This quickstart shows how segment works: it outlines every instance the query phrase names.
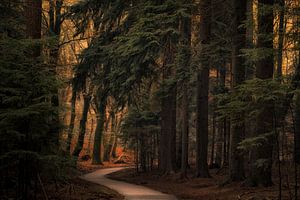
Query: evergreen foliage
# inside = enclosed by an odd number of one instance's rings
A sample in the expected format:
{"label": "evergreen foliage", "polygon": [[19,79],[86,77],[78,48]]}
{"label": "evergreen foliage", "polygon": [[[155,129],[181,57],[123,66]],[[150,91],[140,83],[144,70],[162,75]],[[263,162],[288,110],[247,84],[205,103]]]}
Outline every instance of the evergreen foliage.
{"label": "evergreen foliage", "polygon": [[42,47],[48,47],[51,42],[46,39],[29,39],[25,34],[24,19],[24,7],[20,1],[7,1],[5,0],[0,2],[0,77],[1,81],[0,86],[0,169],[1,179],[0,183],[1,193],[5,190],[16,190],[14,198],[19,199],[27,199],[32,197],[33,189],[33,183],[37,181],[37,177],[40,176],[48,180],[57,180],[68,175],[65,167],[69,168],[71,164],[68,159],[59,156],[58,147],[59,136],[57,130],[59,125],[56,119],[59,109],[57,105],[53,105],[52,98],[57,96],[57,90],[59,86],[57,79],[52,71],[52,66],[48,61],[47,54],[41,53],[38,57],[32,56],[36,50]]}

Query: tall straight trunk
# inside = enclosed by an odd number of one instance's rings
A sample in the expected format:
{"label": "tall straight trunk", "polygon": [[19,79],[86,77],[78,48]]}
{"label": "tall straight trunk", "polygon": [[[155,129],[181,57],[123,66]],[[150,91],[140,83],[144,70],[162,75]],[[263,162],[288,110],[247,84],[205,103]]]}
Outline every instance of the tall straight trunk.
{"label": "tall straight trunk", "polygon": [[[51,61],[54,66],[53,65],[54,70],[58,61],[59,55],[59,42],[61,31],[61,25],[63,18],[62,20],[61,12],[63,4],[63,0],[49,0],[49,23],[50,27],[49,34],[51,37],[55,37],[55,44],[51,47],[50,52]],[[53,71],[56,72],[56,70]]]}
{"label": "tall straight trunk", "polygon": [[87,94],[85,94],[84,97],[84,104],[83,108],[82,117],[80,121],[80,128],[79,133],[78,140],[76,144],[75,148],[73,152],[73,156],[74,156],[78,157],[83,147],[86,130],[86,125],[87,121],[88,113],[90,107],[91,95]]}
{"label": "tall straight trunk", "polygon": [[228,137],[228,130],[227,125],[228,125],[227,121],[228,121],[226,117],[223,120],[223,136],[224,140],[223,151],[223,161],[222,166],[225,167],[223,166],[228,166],[228,162],[227,151],[228,148],[227,148],[229,141],[226,139],[228,139],[227,135]]}
{"label": "tall straight trunk", "polygon": [[[25,8],[26,26],[26,34],[27,38],[34,39],[41,39],[41,33],[42,13],[42,0],[26,0]],[[39,57],[41,53],[41,48],[39,44],[32,48],[32,57]]]}
{"label": "tall straight trunk", "polygon": [[[272,157],[274,138],[274,134],[265,136],[267,140],[258,148],[251,150],[252,160],[252,165],[250,169],[250,184],[255,186],[258,185],[268,186],[272,185]],[[270,52],[273,51],[273,37],[270,36],[273,35],[273,21],[274,23],[273,9],[269,9],[274,5],[274,0],[259,0],[258,19],[258,39],[257,44],[258,48],[267,48]],[[256,120],[256,136],[262,136],[268,133],[272,132],[273,122],[273,107],[272,102],[265,102]],[[273,52],[268,55],[263,55],[264,57],[260,60],[258,62],[256,66],[256,77],[260,79],[272,79],[273,75],[274,64],[273,57]]]}
{"label": "tall straight trunk", "polygon": [[[161,127],[160,150],[160,159],[159,157],[160,169],[165,174],[173,173],[176,168],[176,98],[177,94],[176,90],[176,84],[169,89],[168,94],[164,95],[161,100]],[[166,51],[164,54],[164,59],[163,80],[167,80],[174,77],[174,69],[170,69],[170,65],[174,63],[174,51],[172,45],[169,41],[169,44],[167,44]]]}
{"label": "tall straight trunk", "polygon": [[279,4],[279,18],[278,35],[278,42],[277,59],[277,74],[276,74],[279,79],[283,78],[282,77],[282,69],[283,53],[284,35],[285,29],[284,25],[285,7],[285,0],[277,0]]}
{"label": "tall straight trunk", "polygon": [[226,124],[227,122],[226,126],[227,130],[226,128],[227,137],[226,140],[227,140],[226,155],[226,162],[228,166],[229,164],[230,154],[231,140],[230,141],[231,135],[231,120],[229,117],[227,121],[226,119]]}
{"label": "tall straight trunk", "polygon": [[300,164],[300,94],[298,93],[294,96],[296,96],[295,101],[295,154],[295,159],[296,163]]}
{"label": "tall straight trunk", "polygon": [[103,152],[102,144],[104,127],[105,122],[106,106],[106,98],[102,97],[104,98],[100,98],[100,102],[98,102],[97,109],[97,123],[94,135],[94,143],[93,150],[92,163],[95,164],[102,164],[103,160],[102,156]]}
{"label": "tall straight trunk", "polygon": [[[51,67],[50,69],[53,76],[58,76],[57,70],[57,66],[59,62],[59,42],[61,30],[61,22],[62,24],[61,12],[62,8],[63,0],[50,0],[49,3],[49,19],[50,31],[49,29],[50,34],[48,34],[52,37],[55,36],[55,43],[52,44],[50,48],[50,61]],[[53,124],[51,127],[52,131],[55,132],[60,133],[61,131],[59,126],[58,125],[60,121],[59,113],[57,112],[55,116],[53,118]],[[51,98],[51,102],[53,106],[58,107],[59,105],[59,90],[57,87],[55,93]]]}
{"label": "tall straight trunk", "polygon": [[73,88],[72,89],[71,107],[71,113],[70,122],[69,124],[67,137],[66,142],[66,152],[69,153],[70,153],[70,149],[73,133],[75,124],[76,112],[76,103],[77,93],[75,89]]}
{"label": "tall straight trunk", "polygon": [[199,35],[199,40],[202,47],[200,54],[201,58],[200,64],[200,68],[197,73],[197,97],[196,104],[197,108],[196,131],[196,175],[198,177],[210,177],[208,169],[208,163],[207,159],[208,155],[208,102],[209,80],[209,63],[208,59],[205,55],[203,48],[208,48],[206,47],[210,42],[210,36],[211,6],[211,0],[204,0],[200,2],[199,9],[201,17],[199,26],[200,30]]}
{"label": "tall straight trunk", "polygon": [[[223,153],[227,151],[225,149],[226,147],[226,138],[224,133],[227,132],[224,130],[226,126],[225,123],[226,123],[226,119],[220,119],[217,124],[218,124],[217,131],[217,136],[216,153],[215,162],[216,166],[221,167],[222,165],[222,159],[224,163],[223,155],[226,153]],[[226,64],[224,63],[219,69],[219,85],[222,89],[223,92],[225,92],[226,74]],[[224,150],[223,148],[224,146]]]}
{"label": "tall straight trunk", "polygon": [[181,166],[181,173],[182,177],[186,177],[187,173],[188,160],[188,156],[189,134],[189,104],[188,99],[189,81],[190,59],[191,51],[190,53],[191,43],[191,18],[186,18],[188,19],[183,19],[180,24],[180,30],[182,34],[182,39],[181,44],[183,45],[179,52],[181,55],[183,59],[181,61],[180,66],[179,66],[185,77],[182,81],[182,86],[181,84],[182,92],[182,96],[181,100],[182,108],[181,112],[182,122],[181,127],[182,139],[181,143],[182,141]]}
{"label": "tall straight trunk", "polygon": [[141,166],[142,172],[147,172],[147,153],[146,149],[147,147],[145,139],[146,130],[145,132],[142,131],[139,138],[140,142],[140,155],[139,153],[140,158],[139,158]]}
{"label": "tall straight trunk", "polygon": [[221,122],[217,122],[216,140],[216,150],[214,164],[215,162],[216,167],[221,167],[222,165],[222,156],[223,140],[224,142],[223,135],[223,120],[219,121]]}
{"label": "tall straight trunk", "polygon": [[[162,108],[161,115],[161,127],[160,148],[160,161],[159,159],[161,173],[162,172],[166,174],[173,173],[176,168],[176,88],[175,86],[170,90],[168,95],[162,98],[162,102],[161,107]],[[166,76],[169,73],[165,73]]]}
{"label": "tall straight trunk", "polygon": [[201,69],[201,72],[198,72],[197,83],[198,84],[197,89],[197,108],[196,139],[197,143],[196,162],[196,176],[199,177],[209,177],[208,165],[207,161],[208,153],[208,88],[209,70],[206,66],[204,69]]}
{"label": "tall straight trunk", "polygon": [[110,126],[111,124],[110,128],[110,132],[109,139],[105,147],[104,156],[104,161],[110,161],[111,157],[110,156],[111,154],[110,153],[114,142],[115,134],[115,129],[117,124],[115,123],[117,122],[115,114],[112,112],[111,111],[110,118],[111,119]]}
{"label": "tall straight trunk", "polygon": [[[253,5],[253,0],[247,0],[247,21],[248,25],[246,28],[246,47],[249,49],[253,48],[254,32],[254,17],[253,12],[254,14]],[[253,69],[255,68],[252,63],[248,63],[250,64],[246,64],[245,77],[248,80],[254,77],[255,70]]]}
{"label": "tall straight trunk", "polygon": [[[110,156],[111,158],[115,158],[117,157],[116,152],[116,151],[118,144],[118,135],[120,132],[122,120],[123,116],[122,115],[116,118],[116,122],[117,120],[116,125],[114,133],[114,138],[112,147],[110,152]],[[124,150],[125,152],[125,149]]]}
{"label": "tall straight trunk", "polygon": [[189,141],[189,137],[188,112],[188,99],[187,88],[183,93],[182,101],[184,109],[182,115],[182,145],[181,164],[181,170],[182,176],[186,176],[188,164],[188,151]]}
{"label": "tall straight trunk", "polygon": [[183,117],[182,106],[182,99],[178,97],[178,96],[182,95],[181,89],[180,85],[179,87],[177,87],[177,98],[179,99],[179,103],[177,105],[177,109],[176,107],[177,113],[177,125],[176,148],[176,167],[179,169],[181,169],[181,165],[182,151],[182,141],[183,137],[182,132],[182,123]]}
{"label": "tall straight trunk", "polygon": [[[235,87],[243,83],[245,79],[245,61],[241,55],[241,49],[246,48],[246,29],[241,27],[246,19],[247,11],[247,1],[233,0],[234,13],[233,16],[233,50],[232,57],[233,79],[233,86]],[[243,140],[244,136],[244,118],[242,113],[236,115],[231,117],[232,123],[230,138],[230,143],[229,170],[229,177],[231,181],[239,181],[243,180],[245,176],[244,169],[244,161],[243,156],[238,149],[238,144]]]}
{"label": "tall straight trunk", "polygon": [[214,157],[215,159],[215,152],[216,136],[216,127],[215,112],[213,112],[212,117],[212,132],[211,147],[211,153],[210,164],[209,164],[211,168],[214,168],[215,166],[214,159],[215,161]]}

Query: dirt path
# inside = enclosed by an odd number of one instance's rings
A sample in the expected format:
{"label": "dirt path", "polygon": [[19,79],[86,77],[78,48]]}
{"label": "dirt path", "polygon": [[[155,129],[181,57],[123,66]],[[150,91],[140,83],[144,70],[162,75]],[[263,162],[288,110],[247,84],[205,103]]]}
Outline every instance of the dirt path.
{"label": "dirt path", "polygon": [[126,200],[177,200],[175,196],[165,194],[142,186],[131,184],[125,182],[113,180],[105,177],[105,175],[124,169],[124,168],[120,167],[122,168],[115,168],[101,169],[96,171],[92,173],[87,174],[82,177],[84,179],[91,182],[103,185],[116,191],[122,195],[124,195]]}

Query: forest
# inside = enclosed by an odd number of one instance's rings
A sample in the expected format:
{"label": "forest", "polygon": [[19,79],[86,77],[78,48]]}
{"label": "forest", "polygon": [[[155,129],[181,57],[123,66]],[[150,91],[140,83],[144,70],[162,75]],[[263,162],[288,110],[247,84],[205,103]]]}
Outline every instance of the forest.
{"label": "forest", "polygon": [[50,200],[54,199],[69,200],[181,200],[284,200],[296,200],[300,197],[300,5],[300,0],[0,0],[0,200]]}

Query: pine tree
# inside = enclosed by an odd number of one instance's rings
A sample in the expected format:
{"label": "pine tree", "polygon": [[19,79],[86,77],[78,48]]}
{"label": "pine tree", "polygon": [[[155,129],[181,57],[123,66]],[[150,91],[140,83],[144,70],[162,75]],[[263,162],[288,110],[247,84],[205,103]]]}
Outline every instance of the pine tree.
{"label": "pine tree", "polygon": [[199,8],[201,17],[199,26],[200,30],[199,35],[199,41],[202,49],[200,51],[201,60],[200,64],[200,68],[197,73],[197,98],[196,102],[197,106],[197,116],[196,127],[197,131],[196,136],[197,145],[196,164],[196,177],[209,177],[208,165],[207,161],[208,151],[208,102],[209,80],[209,62],[207,56],[206,58],[204,52],[207,46],[210,42],[210,30],[211,8],[211,0],[205,0],[200,2]]}
{"label": "pine tree", "polygon": [[[234,87],[240,84],[242,84],[245,79],[245,61],[241,55],[241,49],[244,49],[246,46],[246,29],[241,27],[246,20],[247,3],[246,1],[242,1],[236,0],[238,1],[233,1],[233,7],[234,9],[233,14],[233,49],[232,60],[233,76],[233,83]],[[243,180],[245,175],[244,172],[244,161],[243,156],[238,150],[238,144],[243,140],[245,128],[244,127],[245,125],[243,119],[243,113],[231,117],[232,123],[231,131],[230,152],[230,160],[229,164],[230,170],[229,169],[230,175],[230,179],[233,181],[238,181]]]}
{"label": "pine tree", "polygon": [[[273,126],[273,118],[274,106],[272,103],[266,101],[263,106],[261,111],[257,117],[256,121],[257,135],[265,135],[266,141],[259,149],[255,149],[251,152],[252,160],[252,165],[250,169],[250,177],[251,184],[255,185],[259,185],[268,186],[272,185],[272,165],[273,145],[274,141]],[[266,55],[260,55],[260,58],[256,65],[256,77],[264,80],[268,79],[272,79],[273,75],[274,63],[273,58],[273,24],[274,20],[273,11],[274,0],[259,0],[258,19],[258,35],[257,48],[261,48]]]}

